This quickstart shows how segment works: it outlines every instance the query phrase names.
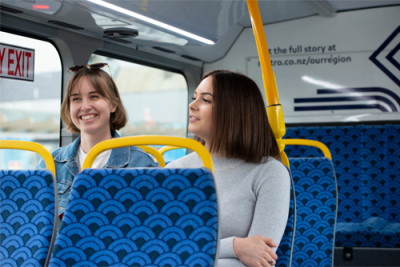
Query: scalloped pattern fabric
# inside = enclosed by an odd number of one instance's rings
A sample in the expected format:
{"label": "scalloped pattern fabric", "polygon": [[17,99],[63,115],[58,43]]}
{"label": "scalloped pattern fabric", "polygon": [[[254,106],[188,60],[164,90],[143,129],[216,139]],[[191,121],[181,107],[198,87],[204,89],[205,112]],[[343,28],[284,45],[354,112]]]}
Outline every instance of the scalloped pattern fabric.
{"label": "scalloped pattern fabric", "polygon": [[337,196],[336,183],[332,163],[328,158],[303,158],[297,159],[289,158],[291,172],[293,179],[296,197],[296,223],[295,242],[293,250],[292,266],[332,266],[333,258],[334,234],[337,209]]}
{"label": "scalloped pattern fabric", "polygon": [[13,266],[44,266],[51,241],[55,211],[55,201],[53,177],[52,172],[45,170],[37,170],[35,171],[0,171],[0,266],[4,267]]}
{"label": "scalloped pattern fabric", "polygon": [[[375,247],[400,248],[400,125],[367,126],[359,125],[360,126],[316,127],[301,127],[287,128],[286,138],[293,138],[315,140],[324,143],[331,151],[338,184],[339,200],[338,215],[335,242],[337,247]],[[319,157],[323,154],[318,148],[302,146],[286,146],[285,151],[289,157]]]}
{"label": "scalloped pattern fabric", "polygon": [[215,188],[212,173],[207,169],[86,169],[79,173],[74,182],[69,202],[55,243],[50,266],[201,266],[214,266],[217,246],[218,214]]}
{"label": "scalloped pattern fabric", "polygon": [[291,187],[290,202],[288,220],[284,233],[276,253],[278,257],[278,259],[275,266],[283,266],[287,267],[291,266],[292,249],[294,242],[294,230],[296,226],[296,222],[295,218],[296,214],[294,189],[293,181],[291,176]]}

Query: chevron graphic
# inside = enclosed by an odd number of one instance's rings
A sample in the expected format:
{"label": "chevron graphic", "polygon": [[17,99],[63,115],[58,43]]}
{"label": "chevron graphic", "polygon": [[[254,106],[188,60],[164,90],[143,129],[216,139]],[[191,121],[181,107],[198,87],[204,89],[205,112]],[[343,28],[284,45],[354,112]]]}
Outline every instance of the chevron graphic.
{"label": "chevron graphic", "polygon": [[379,54],[387,47],[393,42],[396,42],[396,38],[400,33],[400,26],[397,27],[397,28],[382,44],[370,57],[369,59],[381,70],[394,82],[400,87],[400,63],[398,59],[397,61],[395,57],[396,53],[400,50],[400,41],[399,43],[395,45],[394,49],[389,52],[389,54],[385,57],[388,61],[390,65],[391,63],[399,72],[395,74],[389,70],[385,64],[389,64],[387,62],[379,61],[378,58]]}

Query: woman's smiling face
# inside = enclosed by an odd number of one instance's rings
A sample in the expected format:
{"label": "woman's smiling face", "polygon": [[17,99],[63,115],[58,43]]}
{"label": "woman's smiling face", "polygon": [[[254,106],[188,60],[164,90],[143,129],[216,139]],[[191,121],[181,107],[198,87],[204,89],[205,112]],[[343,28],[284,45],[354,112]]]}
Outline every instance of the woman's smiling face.
{"label": "woman's smiling face", "polygon": [[208,139],[210,139],[212,127],[212,121],[213,99],[212,77],[207,77],[201,82],[197,88],[194,93],[193,101],[189,105],[189,110],[190,120],[188,130],[206,142],[206,143],[212,141]]}
{"label": "woman's smiling face", "polygon": [[105,133],[110,131],[110,114],[115,111],[116,105],[109,100],[98,93],[92,86],[87,77],[82,77],[76,83],[71,92],[70,101],[70,115],[73,123],[81,132],[81,134],[98,134]]}

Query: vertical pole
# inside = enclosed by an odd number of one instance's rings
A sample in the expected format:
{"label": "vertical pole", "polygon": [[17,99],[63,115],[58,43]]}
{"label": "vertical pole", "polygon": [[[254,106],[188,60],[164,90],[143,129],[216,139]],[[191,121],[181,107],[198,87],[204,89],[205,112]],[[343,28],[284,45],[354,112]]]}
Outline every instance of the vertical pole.
{"label": "vertical pole", "polygon": [[250,17],[259,55],[262,72],[262,76],[263,80],[265,93],[267,100],[267,105],[274,105],[279,104],[279,99],[272,67],[270,63],[270,57],[268,47],[260,14],[257,0],[247,0],[248,10],[249,8]]}
{"label": "vertical pole", "polygon": [[271,127],[278,144],[282,163],[289,167],[288,159],[284,151],[285,145],[282,139],[286,132],[282,108],[279,102],[278,93],[274,74],[272,69],[267,42],[265,36],[264,29],[258,5],[257,0],[246,0],[248,7],[253,30],[259,56],[262,73],[263,82],[267,103],[268,104],[267,111],[268,116]]}

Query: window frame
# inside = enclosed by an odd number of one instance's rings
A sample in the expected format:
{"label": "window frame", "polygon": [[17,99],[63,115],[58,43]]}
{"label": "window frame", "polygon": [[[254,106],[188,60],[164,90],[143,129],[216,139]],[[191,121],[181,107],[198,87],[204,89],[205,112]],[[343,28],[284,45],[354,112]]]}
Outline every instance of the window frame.
{"label": "window frame", "polygon": [[[14,29],[9,28],[6,26],[2,25],[0,31],[7,33],[18,35],[23,37],[30,38],[49,43],[55,48],[58,54],[61,66],[61,73],[60,94],[60,108],[63,100],[63,94],[64,74],[63,76],[64,71],[63,62],[61,54],[59,49],[53,40],[49,39],[46,38],[42,36],[29,33]],[[59,147],[61,147],[62,135],[61,137],[62,127],[62,121],[60,116],[60,122],[59,135],[58,133],[59,139]]]}

